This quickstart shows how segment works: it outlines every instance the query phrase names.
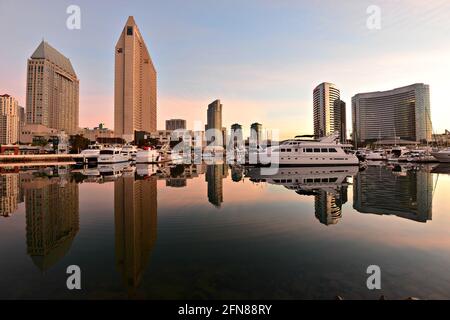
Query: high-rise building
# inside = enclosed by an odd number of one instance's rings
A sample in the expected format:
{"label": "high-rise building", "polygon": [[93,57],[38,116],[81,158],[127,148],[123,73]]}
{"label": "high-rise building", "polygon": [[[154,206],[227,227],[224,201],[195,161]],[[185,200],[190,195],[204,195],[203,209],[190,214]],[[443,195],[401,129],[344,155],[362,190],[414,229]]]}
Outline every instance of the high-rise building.
{"label": "high-rise building", "polygon": [[347,130],[346,123],[346,104],[344,101],[340,100],[336,100],[334,103],[334,113],[335,119],[341,119],[335,123],[335,130],[339,131],[340,137],[340,142],[345,143],[347,139],[346,130]]}
{"label": "high-rise building", "polygon": [[32,124],[38,124],[59,130],[63,130],[69,134],[78,132],[79,116],[79,81],[69,59],[52,47],[46,42],[42,41],[28,61],[27,81],[26,110],[27,123]]}
{"label": "high-rise building", "polygon": [[168,119],[170,120],[166,120],[166,130],[178,130],[180,129],[185,130],[186,128],[186,120],[182,119]]}
{"label": "high-rise building", "polygon": [[252,141],[258,145],[262,143],[263,139],[262,134],[262,124],[256,122],[256,123],[251,124],[250,129],[250,135],[251,141]]}
{"label": "high-rise building", "polygon": [[208,105],[207,114],[207,123],[205,127],[207,141],[210,145],[212,144],[216,146],[223,146],[224,142],[223,140],[222,123],[222,105],[219,100],[215,100],[210,104]]}
{"label": "high-rise building", "polygon": [[19,115],[18,113],[19,109],[17,100],[8,94],[3,94],[5,95],[0,95],[0,144],[13,144],[18,142],[19,126]]}
{"label": "high-rise building", "polygon": [[429,85],[421,83],[417,83],[411,85],[387,91],[379,92],[361,93],[356,95],[352,98],[352,107],[353,139],[359,143],[370,142],[383,139],[401,139],[415,141],[431,140],[432,136],[432,129],[430,109],[430,102]]}
{"label": "high-rise building", "polygon": [[241,145],[243,145],[244,141],[243,138],[242,125],[236,123],[232,125],[231,124],[230,143],[232,143],[232,147],[235,148]]}
{"label": "high-rise building", "polygon": [[19,120],[18,133],[18,139],[20,142],[20,135],[26,123],[26,115],[25,110],[22,106],[18,106],[18,116]]}
{"label": "high-rise building", "polygon": [[[314,134],[317,138],[327,136],[333,133],[341,130],[346,127],[345,112],[342,116],[342,103],[335,102],[340,100],[340,91],[334,84],[325,82],[319,85],[313,90],[313,95]],[[345,109],[345,103],[344,105],[344,111]]]}
{"label": "high-rise building", "polygon": [[135,131],[139,131],[152,132],[157,130],[157,73],[143,38],[135,22],[134,18],[130,16],[127,21],[118,41],[115,48],[115,93],[114,104],[115,108],[114,119],[115,124],[114,129],[116,136],[120,137],[129,142],[133,140]]}

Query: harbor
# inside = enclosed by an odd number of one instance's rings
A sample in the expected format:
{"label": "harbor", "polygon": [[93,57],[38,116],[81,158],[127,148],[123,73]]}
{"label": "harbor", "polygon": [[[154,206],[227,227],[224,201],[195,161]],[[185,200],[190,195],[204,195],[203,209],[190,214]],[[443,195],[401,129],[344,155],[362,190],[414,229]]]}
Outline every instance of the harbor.
{"label": "harbor", "polygon": [[[68,264],[77,261],[88,276],[97,279],[75,294],[77,298],[98,298],[197,299],[199,294],[210,299],[239,297],[256,298],[334,299],[337,295],[349,299],[378,299],[382,295],[389,299],[401,299],[412,296],[421,299],[448,299],[450,281],[447,270],[450,266],[450,252],[445,245],[450,221],[446,215],[450,185],[449,164],[389,164],[385,162],[372,162],[366,167],[346,166],[291,167],[281,168],[276,175],[267,175],[262,168],[222,163],[213,164],[143,164],[121,163],[79,167],[66,164],[18,167],[0,171],[0,180],[6,191],[0,195],[0,200],[9,206],[1,206],[0,231],[3,239],[0,252],[9,254],[10,258],[2,262],[0,269],[4,275],[0,292],[0,298],[61,299],[73,297],[73,293],[56,285]],[[370,264],[374,256],[386,271],[382,290],[368,292],[363,281],[348,281],[361,276],[361,266]],[[188,281],[195,276],[204,281]],[[270,277],[273,281],[262,281]]]}

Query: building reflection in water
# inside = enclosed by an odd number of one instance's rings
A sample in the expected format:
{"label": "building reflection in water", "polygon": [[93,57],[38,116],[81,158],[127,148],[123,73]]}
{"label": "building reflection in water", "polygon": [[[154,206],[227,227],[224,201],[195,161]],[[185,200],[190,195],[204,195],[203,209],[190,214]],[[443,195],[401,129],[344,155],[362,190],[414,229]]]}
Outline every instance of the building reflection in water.
{"label": "building reflection in water", "polygon": [[345,166],[341,167],[301,167],[279,168],[277,174],[264,176],[259,168],[251,169],[247,172],[253,182],[266,182],[271,184],[283,185],[286,189],[294,190],[298,195],[314,196],[315,200],[315,215],[320,222],[325,225],[333,225],[337,223],[342,216],[342,205],[347,202],[348,177],[354,176],[358,171],[358,167],[352,166]]}
{"label": "building reflection in water", "polygon": [[322,224],[327,225],[332,225],[337,224],[342,217],[342,205],[347,202],[347,188],[346,184],[341,186],[336,186],[335,190],[331,191],[323,190],[314,190],[315,204],[315,216]]}
{"label": "building reflection in water", "polygon": [[231,177],[233,182],[240,182],[243,178],[244,170],[243,166],[239,165],[233,165],[231,168]]}
{"label": "building reflection in water", "polygon": [[187,180],[195,178],[199,176],[199,173],[203,172],[202,165],[193,164],[191,165],[177,165],[170,168],[170,175],[166,177],[162,175],[162,177],[166,182],[166,187],[173,187],[178,188],[187,186]]}
{"label": "building reflection in water", "polygon": [[141,180],[135,180],[134,176],[123,176],[115,180],[114,192],[115,224],[115,241],[116,263],[120,273],[122,274],[123,280],[128,290],[129,294],[133,294],[140,284],[142,277],[148,263],[149,256],[155,244],[157,236],[157,179],[154,175]]}
{"label": "building reflection in water", "polygon": [[32,175],[25,174],[21,181],[24,193],[26,212],[26,226],[27,252],[31,257],[36,266],[43,271],[47,270],[58,262],[68,252],[75,237],[79,229],[79,189],[77,184],[70,180],[68,176],[43,177],[36,177]]}
{"label": "building reflection in water", "polygon": [[207,182],[208,194],[208,198],[209,202],[215,206],[215,207],[220,208],[223,201],[223,179],[228,176],[228,166],[224,163],[219,164],[215,164],[207,165],[206,174],[205,178]]}
{"label": "building reflection in water", "polygon": [[19,178],[18,167],[9,169],[5,168],[0,168],[0,216],[7,217],[11,216],[18,208],[18,203],[20,203]]}
{"label": "building reflection in water", "polygon": [[432,219],[432,206],[433,184],[432,174],[426,170],[407,170],[403,167],[398,166],[394,171],[384,166],[369,166],[365,171],[359,172],[355,178],[353,188],[354,208],[361,213],[369,213],[383,215],[394,215],[403,218],[413,220],[419,222],[425,222]]}

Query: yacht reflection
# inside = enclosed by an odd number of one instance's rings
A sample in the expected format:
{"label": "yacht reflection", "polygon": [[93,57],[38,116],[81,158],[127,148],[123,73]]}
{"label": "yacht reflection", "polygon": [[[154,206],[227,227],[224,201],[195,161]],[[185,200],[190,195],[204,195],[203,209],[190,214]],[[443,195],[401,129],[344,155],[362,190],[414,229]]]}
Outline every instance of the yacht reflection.
{"label": "yacht reflection", "polygon": [[215,206],[216,208],[220,208],[223,201],[223,179],[228,176],[228,166],[224,163],[219,164],[215,164],[207,165],[206,173],[205,178],[207,183],[208,193],[208,198],[209,202]]}
{"label": "yacht reflection", "polygon": [[24,194],[26,211],[26,227],[27,251],[36,266],[43,272],[47,270],[57,263],[60,259],[66,255],[79,229],[79,191],[78,184],[71,180],[68,175],[51,177],[37,177],[27,173],[28,177],[24,176],[22,185]]}
{"label": "yacht reflection", "polygon": [[354,180],[353,193],[354,203],[353,208],[361,213],[368,213],[382,215],[391,215],[415,221],[424,223],[432,219],[432,209],[433,179],[430,170],[419,170],[409,169],[403,166],[397,167],[392,170],[385,166],[373,167],[369,166],[366,170],[358,173]]}
{"label": "yacht reflection", "polygon": [[347,196],[348,178],[357,174],[358,168],[354,166],[343,166],[341,167],[335,166],[333,167],[301,167],[279,168],[277,174],[264,176],[261,172],[261,168],[257,168],[249,169],[248,173],[251,181],[260,182],[266,182],[270,184],[282,185],[286,188],[294,191],[300,195],[310,195],[315,197],[315,216],[323,225],[333,225],[337,223],[342,216],[342,205],[347,202]]}
{"label": "yacht reflection", "polygon": [[115,180],[114,184],[115,232],[115,247],[117,268],[122,275],[124,283],[128,290],[129,295],[133,295],[141,282],[142,276],[148,263],[149,256],[155,244],[157,236],[157,178],[152,176],[139,180],[135,180],[134,176],[124,175]]}
{"label": "yacht reflection", "polygon": [[117,163],[113,164],[102,164],[98,165],[98,170],[104,182],[113,181],[114,181],[120,177],[126,170],[126,169],[130,167],[130,163]]}

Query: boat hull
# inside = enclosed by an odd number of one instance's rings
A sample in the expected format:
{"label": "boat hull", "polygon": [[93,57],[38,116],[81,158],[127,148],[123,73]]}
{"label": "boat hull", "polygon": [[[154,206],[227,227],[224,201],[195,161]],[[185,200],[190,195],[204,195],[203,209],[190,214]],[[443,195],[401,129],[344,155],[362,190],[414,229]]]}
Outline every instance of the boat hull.
{"label": "boat hull", "polygon": [[449,163],[450,163],[450,152],[442,153],[444,152],[433,152],[430,154],[436,158],[438,162]]}

